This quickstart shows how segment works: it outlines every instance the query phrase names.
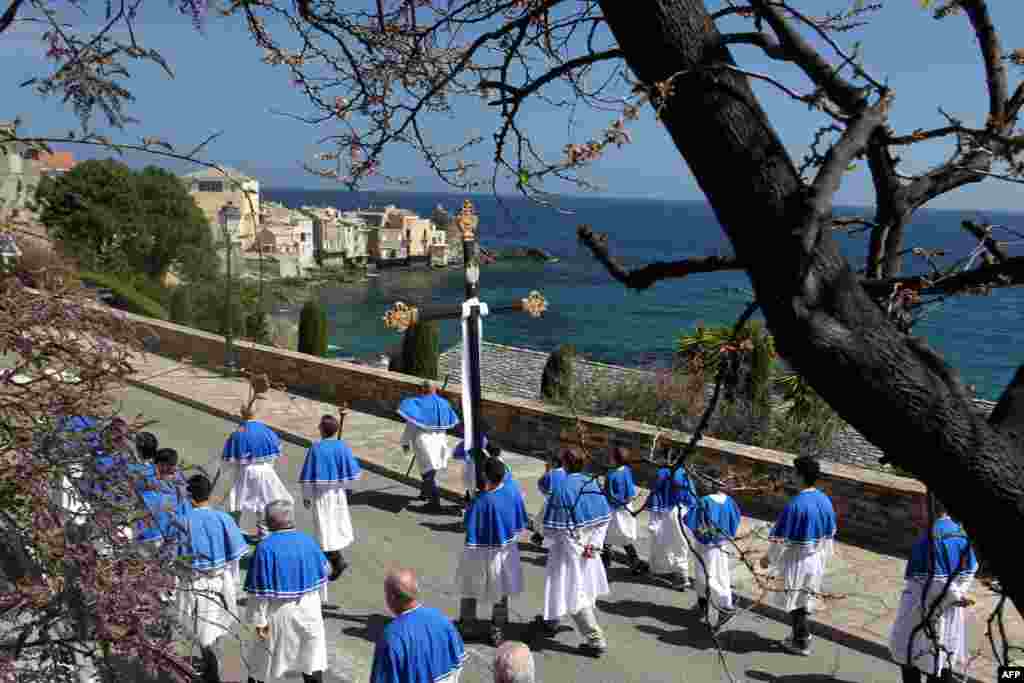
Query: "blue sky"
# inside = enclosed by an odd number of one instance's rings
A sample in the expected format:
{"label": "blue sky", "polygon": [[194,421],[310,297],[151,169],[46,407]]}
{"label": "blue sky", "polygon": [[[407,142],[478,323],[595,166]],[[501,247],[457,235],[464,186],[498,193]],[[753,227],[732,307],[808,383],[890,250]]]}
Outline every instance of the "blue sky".
{"label": "blue sky", "polygon": [[[177,74],[173,81],[153,65],[139,65],[128,85],[138,99],[130,111],[141,121],[118,137],[124,141],[157,134],[184,148],[216,131],[225,131],[209,150],[209,158],[255,173],[265,186],[325,186],[300,168],[316,149],[316,138],[331,132],[271,113],[271,108],[304,114],[308,110],[286,71],[259,62],[262,55],[238,20],[211,16],[202,34],[160,1],[145,5],[139,27],[143,42],[163,53]],[[985,118],[987,99],[981,62],[973,33],[963,15],[936,22],[917,0],[890,0],[865,29],[837,36],[847,48],[855,39],[863,44],[866,65],[876,78],[887,78],[897,94],[891,122],[899,133],[945,124],[936,107],[962,118],[967,125],[982,126]],[[702,198],[693,177],[648,109],[631,127],[634,143],[609,154],[593,167],[589,176],[608,189],[602,194],[684,200]],[[44,50],[36,29],[22,25],[0,36],[0,70],[5,96],[0,107],[0,120],[20,115],[34,135],[61,134],[77,126],[73,114],[57,100],[44,100],[17,84],[39,72]],[[772,87],[755,81],[755,87],[777,130],[797,161],[803,156],[815,128],[823,122],[820,115],[779,95]],[[937,208],[1018,209],[1024,187],[992,180],[958,191],[930,205]],[[477,100],[460,101],[454,121],[432,121],[430,130],[440,140],[457,141],[448,135],[473,130],[489,137],[499,119]],[[540,145],[556,154],[567,141],[565,115],[533,106],[523,124]],[[808,91],[807,82],[794,68],[763,58],[756,49],[740,46],[732,50],[741,68],[775,76],[802,93]],[[993,0],[991,10],[1007,50],[1024,46],[1024,4],[1018,0]],[[385,170],[417,179],[410,189],[425,191],[444,189],[419,159],[400,150],[385,157]],[[848,174],[837,199],[840,204],[871,205],[872,193],[866,168]],[[942,159],[948,149],[940,143],[913,149],[904,155],[912,172]],[[581,117],[583,131],[599,131],[612,119],[608,113],[588,113]],[[849,4],[811,0],[801,4],[805,11],[840,10]],[[1010,66],[1011,87],[1015,86],[1024,70]],[[102,3],[85,3],[92,13],[102,12]],[[738,22],[724,28],[751,30]],[[86,150],[76,148],[77,157],[91,156]],[[551,186],[552,190],[566,192],[566,186]]]}

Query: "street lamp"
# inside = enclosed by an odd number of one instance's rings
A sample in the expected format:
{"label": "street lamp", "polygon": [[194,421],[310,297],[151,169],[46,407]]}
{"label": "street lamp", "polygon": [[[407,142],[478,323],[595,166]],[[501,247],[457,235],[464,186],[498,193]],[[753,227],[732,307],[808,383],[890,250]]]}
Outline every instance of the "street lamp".
{"label": "street lamp", "polygon": [[237,365],[233,340],[232,274],[232,255],[233,237],[238,234],[241,218],[241,210],[230,201],[219,210],[219,221],[225,246],[226,279],[225,322],[225,366],[229,371],[233,371]]}

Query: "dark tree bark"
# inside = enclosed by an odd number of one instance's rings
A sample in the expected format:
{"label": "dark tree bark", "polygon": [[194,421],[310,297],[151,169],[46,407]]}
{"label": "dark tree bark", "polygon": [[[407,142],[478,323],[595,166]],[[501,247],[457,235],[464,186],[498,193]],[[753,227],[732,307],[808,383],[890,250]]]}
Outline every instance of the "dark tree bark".
{"label": "dark tree bark", "polygon": [[[923,341],[901,333],[866,294],[825,227],[831,211],[831,194],[838,182],[803,185],[792,162],[743,76],[720,67],[733,61],[701,0],[650,0],[627,3],[616,0],[600,0],[602,10],[634,75],[648,87],[680,73],[662,112],[663,123],[702,188],[748,274],[780,352],[828,403],[895,463],[919,477],[962,522],[981,553],[989,561],[1018,610],[1024,607],[1024,575],[1017,571],[1015,548],[1006,542],[1005,530],[1024,524],[1024,474],[1019,443],[1012,436],[1021,420],[1015,396],[1000,402],[1004,407],[991,424],[974,412],[957,374]],[[976,176],[935,179],[908,196],[909,206],[953,180],[971,182]]]}

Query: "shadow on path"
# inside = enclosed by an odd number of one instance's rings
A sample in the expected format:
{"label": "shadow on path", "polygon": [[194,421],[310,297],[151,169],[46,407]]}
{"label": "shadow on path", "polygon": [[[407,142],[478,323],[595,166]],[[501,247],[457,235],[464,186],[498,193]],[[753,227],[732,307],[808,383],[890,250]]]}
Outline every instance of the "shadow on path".
{"label": "shadow on path", "polygon": [[853,683],[846,679],[841,679],[829,674],[821,673],[794,674],[778,675],[763,671],[754,669],[748,669],[745,673],[749,680],[770,683]]}
{"label": "shadow on path", "polygon": [[384,628],[394,618],[383,614],[355,615],[326,612],[323,615],[325,619],[332,619],[342,621],[353,622],[361,625],[342,628],[344,634],[365,640],[371,643],[376,643]]}
{"label": "shadow on path", "polygon": [[401,495],[380,490],[363,490],[365,491],[350,492],[348,499],[349,506],[364,505],[395,514],[401,513],[414,498],[408,495]]}

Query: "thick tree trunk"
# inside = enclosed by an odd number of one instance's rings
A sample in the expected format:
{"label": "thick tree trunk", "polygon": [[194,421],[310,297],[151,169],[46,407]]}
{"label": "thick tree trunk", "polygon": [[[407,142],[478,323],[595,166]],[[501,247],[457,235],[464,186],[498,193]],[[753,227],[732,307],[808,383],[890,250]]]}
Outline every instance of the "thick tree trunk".
{"label": "thick tree trunk", "polygon": [[[746,264],[757,297],[781,353],[844,418],[903,468],[915,473],[944,502],[965,527],[1019,609],[1024,608],[1024,576],[1017,572],[1015,551],[1003,531],[1024,524],[1024,469],[1018,443],[974,413],[956,374],[925,343],[900,333],[865,293],[827,230],[807,230],[829,218],[815,213],[810,196],[744,77],[709,65],[733,62],[701,0],[650,0],[627,3],[616,0],[601,0],[602,9],[633,73],[648,86],[679,73],[662,115],[665,126],[707,197],[741,262]],[[1021,420],[1014,402],[1008,402],[1003,419],[1008,424]]]}

